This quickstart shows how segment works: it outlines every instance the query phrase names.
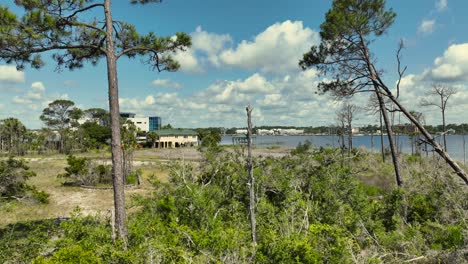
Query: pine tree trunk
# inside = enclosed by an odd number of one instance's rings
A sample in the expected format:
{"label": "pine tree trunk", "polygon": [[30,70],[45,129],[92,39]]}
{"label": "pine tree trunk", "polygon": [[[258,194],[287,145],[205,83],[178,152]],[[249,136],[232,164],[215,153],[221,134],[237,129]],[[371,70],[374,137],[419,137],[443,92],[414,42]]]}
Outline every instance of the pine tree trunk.
{"label": "pine tree trunk", "polygon": [[251,113],[253,109],[249,104],[246,109],[247,113],[248,133],[247,132],[248,155],[247,167],[249,176],[249,188],[250,202],[249,207],[250,213],[251,231],[252,241],[255,248],[257,244],[256,237],[256,230],[255,207],[255,191],[254,187],[255,181],[253,172],[252,149],[251,151],[252,145],[252,130]]}
{"label": "pine tree trunk", "polygon": [[106,44],[108,83],[109,97],[109,106],[112,136],[111,144],[113,171],[114,211],[115,209],[115,222],[118,238],[122,240],[125,249],[127,245],[127,233],[126,220],[125,197],[124,189],[123,164],[123,153],[121,143],[120,118],[118,91],[117,68],[113,36],[113,24],[110,6],[110,0],[105,0],[104,4],[106,23]]}
{"label": "pine tree trunk", "polygon": [[383,98],[378,87],[379,86],[374,86],[375,90],[379,103],[380,108],[382,113],[382,115],[386,128],[387,132],[387,136],[389,140],[389,142],[394,168],[396,180],[396,182],[398,186],[402,186],[403,183],[401,178],[399,166],[398,159],[395,146],[395,141],[393,132],[388,118],[387,111]]}
{"label": "pine tree trunk", "polygon": [[379,113],[380,117],[380,133],[381,145],[381,149],[382,161],[385,162],[385,153],[384,144],[383,129],[382,116],[382,112],[380,109]]}
{"label": "pine tree trunk", "polygon": [[364,48],[364,56],[367,66],[368,71],[375,90],[376,95],[378,99],[381,112],[386,126],[387,134],[389,141],[390,148],[394,167],[397,185],[400,186],[402,185],[402,179],[401,179],[395,144],[393,132],[390,123],[389,125],[389,120],[384,100],[380,91],[378,80],[377,82],[378,76],[371,61],[367,47],[367,45],[362,35],[360,35],[361,43]]}

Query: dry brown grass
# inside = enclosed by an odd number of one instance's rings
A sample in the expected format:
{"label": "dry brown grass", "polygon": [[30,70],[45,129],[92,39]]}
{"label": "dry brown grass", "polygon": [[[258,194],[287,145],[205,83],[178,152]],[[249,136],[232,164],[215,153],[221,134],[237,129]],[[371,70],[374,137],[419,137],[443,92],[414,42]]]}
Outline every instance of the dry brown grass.
{"label": "dry brown grass", "polygon": [[[66,166],[66,155],[54,155],[43,157],[25,157],[24,159],[36,174],[35,177],[30,178],[29,183],[35,186],[40,191],[45,191],[50,195],[48,204],[42,204],[23,202],[13,202],[0,204],[0,226],[4,226],[11,223],[34,220],[55,218],[60,217],[68,217],[75,207],[80,207],[83,214],[107,214],[109,209],[113,208],[113,191],[110,189],[89,189],[78,187],[63,186],[63,179],[57,178],[57,175],[63,173]],[[144,194],[150,192],[151,188],[148,178],[154,176],[163,181],[167,179],[167,173],[155,157],[150,152],[140,156],[135,162],[135,169],[142,169],[142,175],[143,181],[139,188],[130,188],[126,189],[127,198],[129,199],[134,194]],[[86,156],[95,160],[105,160],[110,163],[110,156],[104,153],[85,153],[78,156]]]}

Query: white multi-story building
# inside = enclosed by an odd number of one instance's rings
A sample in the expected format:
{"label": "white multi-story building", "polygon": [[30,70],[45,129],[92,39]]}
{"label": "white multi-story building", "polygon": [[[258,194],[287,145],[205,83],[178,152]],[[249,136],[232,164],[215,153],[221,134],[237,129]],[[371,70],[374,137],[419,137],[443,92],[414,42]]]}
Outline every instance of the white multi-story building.
{"label": "white multi-story building", "polygon": [[127,120],[133,123],[137,128],[138,129],[143,132],[148,132],[150,131],[149,126],[149,118],[147,117],[136,117],[132,118],[127,118]]}
{"label": "white multi-story building", "polygon": [[123,117],[134,124],[141,132],[146,133],[150,131],[156,131],[161,129],[161,118],[156,116],[146,117],[136,117],[135,114],[131,113],[121,113],[121,117]]}

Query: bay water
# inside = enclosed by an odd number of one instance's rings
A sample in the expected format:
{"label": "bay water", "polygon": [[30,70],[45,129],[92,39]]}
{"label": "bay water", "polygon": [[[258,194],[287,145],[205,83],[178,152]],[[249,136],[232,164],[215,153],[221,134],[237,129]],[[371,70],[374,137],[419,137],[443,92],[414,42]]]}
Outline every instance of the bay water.
{"label": "bay water", "polygon": [[[335,135],[288,135],[284,136],[262,135],[256,135],[253,141],[254,145],[261,147],[267,147],[278,146],[292,149],[296,147],[299,143],[303,144],[307,140],[311,142],[314,147],[339,147],[339,137]],[[468,144],[464,144],[463,135],[447,135],[447,149],[450,155],[456,160],[463,161],[465,156],[468,152]],[[356,148],[364,148],[375,151],[380,151],[381,145],[381,140],[380,135],[355,135],[353,138],[353,146]],[[414,152],[414,146],[412,147],[410,135],[396,135],[396,142],[399,149],[404,153],[410,154]],[[221,145],[228,145],[233,144],[233,136],[229,135],[222,136]],[[384,135],[384,147],[389,148],[388,139],[386,135]],[[428,147],[428,155],[432,155],[432,149]],[[436,137],[436,139],[440,144],[442,140],[441,137]],[[424,150],[426,147],[423,143],[420,147]],[[422,155],[426,155],[426,151],[422,151]],[[468,135],[465,135],[465,138],[468,142]],[[345,144],[347,144],[347,137],[345,137]]]}

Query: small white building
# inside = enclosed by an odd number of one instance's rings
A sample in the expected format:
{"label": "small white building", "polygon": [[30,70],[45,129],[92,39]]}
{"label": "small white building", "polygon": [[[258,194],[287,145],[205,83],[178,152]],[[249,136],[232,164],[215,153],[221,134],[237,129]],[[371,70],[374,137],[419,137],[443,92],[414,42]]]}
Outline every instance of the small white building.
{"label": "small white building", "polygon": [[247,134],[248,133],[247,129],[236,129],[236,134]]}
{"label": "small white building", "polygon": [[300,135],[304,134],[304,130],[300,129],[274,129],[271,131],[273,131],[275,135]]}
{"label": "small white building", "polygon": [[274,130],[264,129],[258,129],[257,132],[258,135],[274,135],[275,133],[275,131]]}
{"label": "small white building", "polygon": [[358,127],[353,127],[351,131],[352,131],[352,134],[359,134],[360,132],[360,128]]}

